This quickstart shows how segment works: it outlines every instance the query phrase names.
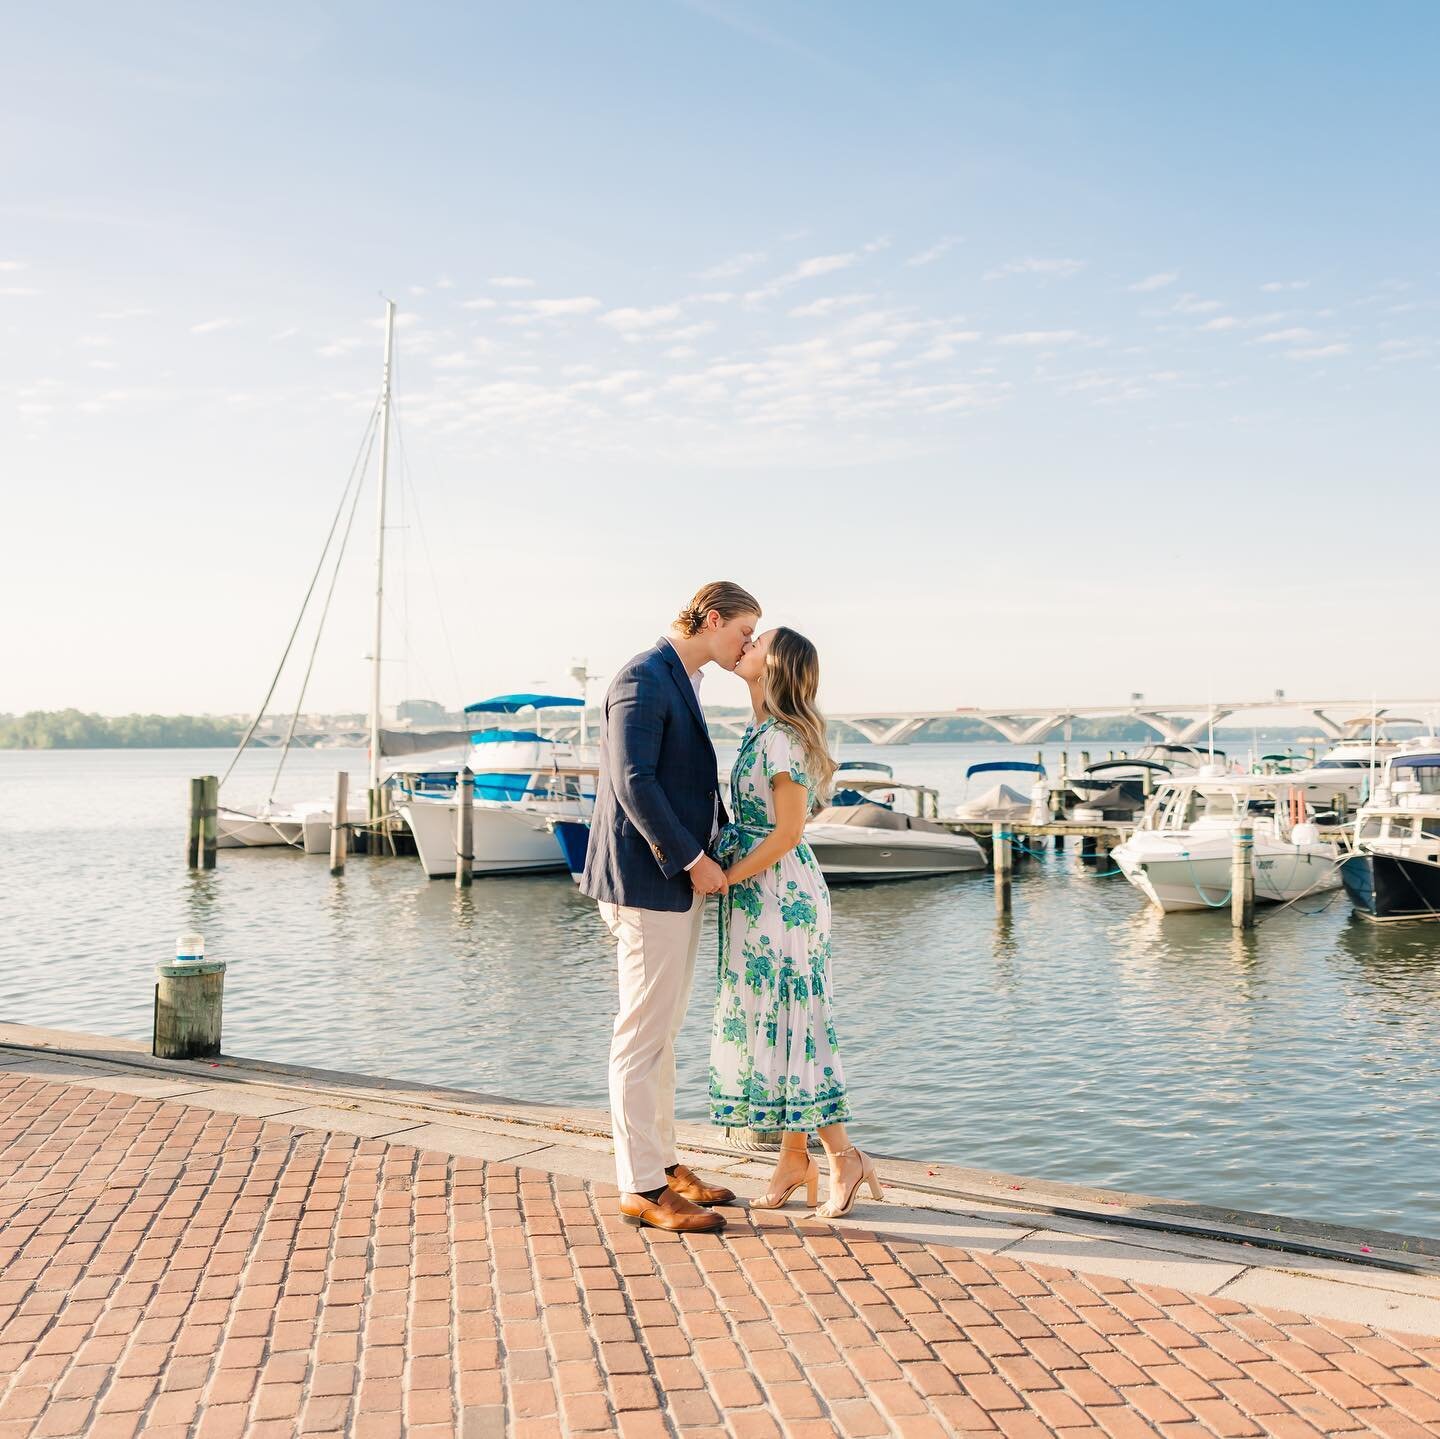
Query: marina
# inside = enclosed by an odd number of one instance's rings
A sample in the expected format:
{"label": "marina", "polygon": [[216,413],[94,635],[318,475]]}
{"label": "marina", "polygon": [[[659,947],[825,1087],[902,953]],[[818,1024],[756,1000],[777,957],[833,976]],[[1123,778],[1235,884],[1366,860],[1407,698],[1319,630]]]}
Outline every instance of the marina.
{"label": "marina", "polygon": [[[1440,1010],[1440,964],[1433,925],[1366,923],[1337,888],[1287,906],[1259,905],[1255,930],[1234,932],[1227,911],[1164,915],[1108,864],[1083,858],[1079,836],[1058,852],[1025,842],[1040,858],[1016,857],[1011,918],[997,924],[990,872],[890,883],[834,887],[837,998],[856,1075],[856,1132],[878,1150],[1362,1225],[1440,1234],[1440,1067],[1432,1037]],[[220,852],[215,869],[187,869],[181,851],[190,774],[223,769],[222,751],[0,753],[9,806],[0,823],[7,859],[10,960],[0,978],[0,1003],[13,1019],[145,1038],[152,1022],[147,976],[181,930],[203,933],[209,953],[227,959],[226,1045],[233,1052],[601,1108],[614,980],[614,950],[597,914],[565,874],[485,878],[466,890],[428,879],[414,856],[381,854],[352,860],[337,880],[324,857],[278,848]],[[889,765],[897,778],[934,787],[942,815],[962,802],[971,765],[1013,758],[1035,762],[1034,747],[922,745],[841,751]],[[700,1118],[713,976],[702,962],[679,1051],[681,1114]],[[326,794],[338,764],[363,777],[363,752],[296,751],[295,784]],[[258,752],[236,767],[235,798],[264,797],[275,756]],[[99,854],[80,906],[56,854]],[[1043,746],[1046,770],[1058,776],[1060,746]],[[565,1043],[536,1043],[537,1017]],[[714,927],[708,920],[701,955],[713,953]]]}

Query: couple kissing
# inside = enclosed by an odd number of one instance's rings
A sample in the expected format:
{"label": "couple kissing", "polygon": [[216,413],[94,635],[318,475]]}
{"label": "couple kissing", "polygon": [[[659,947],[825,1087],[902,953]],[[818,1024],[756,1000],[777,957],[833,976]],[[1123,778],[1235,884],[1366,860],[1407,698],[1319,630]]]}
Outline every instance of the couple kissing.
{"label": "couple kissing", "polygon": [[[832,1011],[830,901],[826,883],[803,835],[806,819],[835,772],[816,699],[820,670],[814,644],[788,627],[760,632],[760,605],[744,588],[724,580],[702,586],[658,643],[620,668],[605,697],[596,800],[581,891],[593,898],[617,943],[619,1004],[610,1053],[609,1086],[621,1214],[635,1223],[684,1233],[720,1230],[726,1221],[714,1208],[735,1201],[732,1191],[707,1184],[677,1159],[674,1134],[675,1046],[691,993],[706,896],[718,896],[720,944],[709,1072],[710,1119],[718,1125],[781,1132],[781,1148],[767,1192],[751,1207],[780,1208],[803,1186],[811,1209],[817,1206],[819,1173],[807,1137],[816,1132],[829,1160],[830,1194],[820,1218],[849,1214],[862,1184],[881,1197],[873,1162],[848,1141],[851,1112]],[[703,668],[711,664],[733,671],[749,686],[753,715],[736,755],[725,803],[719,791],[718,764],[699,699]]]}

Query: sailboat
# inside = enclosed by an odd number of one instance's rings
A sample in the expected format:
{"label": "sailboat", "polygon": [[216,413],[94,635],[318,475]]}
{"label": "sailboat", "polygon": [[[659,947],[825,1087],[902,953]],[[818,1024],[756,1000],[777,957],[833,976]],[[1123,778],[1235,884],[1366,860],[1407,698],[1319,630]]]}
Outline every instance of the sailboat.
{"label": "sailboat", "polygon": [[341,822],[353,824],[379,820],[385,810],[380,771],[381,682],[386,514],[391,423],[395,304],[386,299],[383,378],[381,390],[302,605],[266,695],[219,783],[223,787],[265,716],[329,556],[338,531],[340,537],[306,672],[280,755],[268,799],[253,811],[221,805],[217,818],[217,846],[223,848],[290,846],[311,853],[327,853],[334,819],[333,801],[321,800],[289,805],[276,799],[276,791],[292,743],[339,570],[353,522],[373,441],[378,433],[379,447],[375,577],[374,634],[371,661],[368,794],[365,801],[352,804]]}

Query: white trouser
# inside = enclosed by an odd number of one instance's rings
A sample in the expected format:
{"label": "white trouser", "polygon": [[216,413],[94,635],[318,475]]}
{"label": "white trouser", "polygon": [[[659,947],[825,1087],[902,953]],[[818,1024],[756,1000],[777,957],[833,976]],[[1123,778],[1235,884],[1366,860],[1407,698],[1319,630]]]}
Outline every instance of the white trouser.
{"label": "white trouser", "polygon": [[697,895],[688,911],[668,912],[599,903],[600,914],[617,940],[619,1005],[610,1053],[609,1088],[619,1190],[625,1193],[652,1190],[666,1185],[665,1167],[676,1163],[674,1131],[675,1077],[675,1043],[690,998],[705,901]]}

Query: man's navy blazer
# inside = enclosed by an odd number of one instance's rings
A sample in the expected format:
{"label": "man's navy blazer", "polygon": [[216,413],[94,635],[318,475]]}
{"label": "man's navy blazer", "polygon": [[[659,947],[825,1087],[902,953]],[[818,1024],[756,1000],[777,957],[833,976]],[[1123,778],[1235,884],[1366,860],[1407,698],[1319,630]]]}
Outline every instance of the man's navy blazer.
{"label": "man's navy blazer", "polygon": [[685,866],[710,846],[712,823],[727,819],[718,794],[717,758],[691,681],[674,647],[663,637],[653,648],[629,661],[613,679],[606,696],[602,725],[600,770],[581,891],[594,899],[628,907],[675,912],[689,910],[694,896]]}

